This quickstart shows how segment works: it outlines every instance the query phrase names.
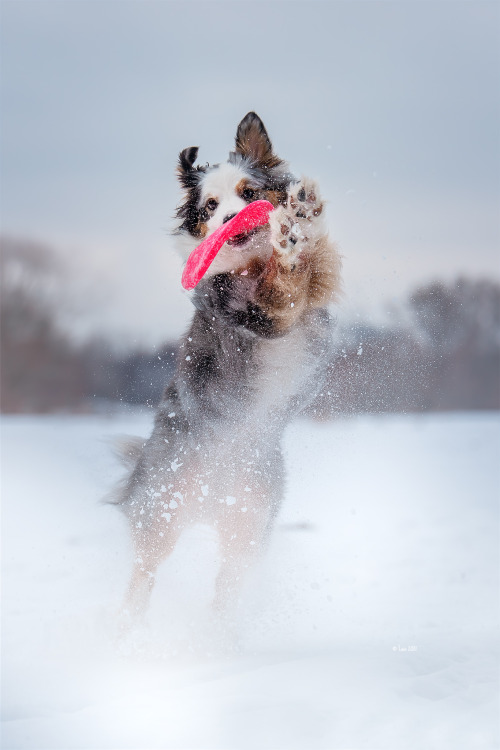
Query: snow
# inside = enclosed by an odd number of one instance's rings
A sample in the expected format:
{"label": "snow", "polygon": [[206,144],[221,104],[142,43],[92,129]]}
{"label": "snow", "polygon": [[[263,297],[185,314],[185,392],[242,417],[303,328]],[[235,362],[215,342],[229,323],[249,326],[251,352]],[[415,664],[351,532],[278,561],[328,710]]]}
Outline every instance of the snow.
{"label": "snow", "polygon": [[301,750],[466,750],[497,747],[498,584],[497,577],[500,421],[496,413],[362,417],[325,424],[295,423],[286,434],[286,453],[289,472],[287,498],[267,554],[246,579],[234,623],[222,624],[212,617],[210,606],[217,566],[217,547],[213,529],[199,526],[183,536],[170,560],[161,568],[146,624],[125,636],[118,636],[116,613],[128,579],[132,555],[124,517],[114,508],[98,501],[121,475],[106,438],[123,433],[147,435],[152,423],[151,412],[112,417],[4,417],[3,422],[3,654],[2,747],[8,750],[134,749]]}

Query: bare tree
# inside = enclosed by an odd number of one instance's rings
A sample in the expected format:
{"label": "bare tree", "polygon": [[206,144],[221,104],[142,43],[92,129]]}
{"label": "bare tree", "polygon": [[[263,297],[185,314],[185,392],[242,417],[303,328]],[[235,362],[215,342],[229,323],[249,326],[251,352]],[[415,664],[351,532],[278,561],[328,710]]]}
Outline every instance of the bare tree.
{"label": "bare tree", "polygon": [[[332,350],[325,389],[308,411],[313,417],[326,419],[336,415],[363,412],[392,412],[449,409],[500,408],[500,286],[488,280],[459,279],[452,283],[434,282],[419,288],[411,295],[394,324],[387,326],[359,323],[340,326]],[[9,412],[44,412],[64,409],[71,411],[94,408],[102,401],[153,405],[157,402],[174,365],[175,346],[170,344],[152,352],[136,350],[118,354],[106,338],[95,336],[84,343],[75,344],[67,332],[67,290],[69,285],[65,270],[50,249],[41,244],[6,238],[1,241],[1,366],[0,393],[2,410]]]}
{"label": "bare tree", "polygon": [[308,412],[319,418],[327,418],[336,414],[464,409],[500,409],[500,286],[488,280],[461,279],[449,284],[437,281],[417,289],[400,312],[398,323],[389,327],[359,324],[340,326],[328,370],[327,386]]}
{"label": "bare tree", "polygon": [[410,300],[410,305],[414,318],[414,328],[422,332],[426,340],[427,348],[435,363],[432,387],[434,395],[431,407],[445,409],[500,408],[500,285],[488,280],[473,280],[461,278],[448,285],[437,282],[417,290]]}
{"label": "bare tree", "polygon": [[35,243],[3,238],[1,244],[0,312],[1,316],[1,367],[0,392],[2,411],[45,412],[56,409],[72,407],[81,402],[84,390],[81,378],[81,364],[67,337],[58,325],[58,305],[61,301],[64,278],[63,269],[47,247]]}

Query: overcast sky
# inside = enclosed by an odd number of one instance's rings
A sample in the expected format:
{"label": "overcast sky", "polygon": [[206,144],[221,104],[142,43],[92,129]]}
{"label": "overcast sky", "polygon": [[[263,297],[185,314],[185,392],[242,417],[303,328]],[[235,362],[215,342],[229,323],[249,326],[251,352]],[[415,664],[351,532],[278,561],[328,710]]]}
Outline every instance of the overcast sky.
{"label": "overcast sky", "polygon": [[404,2],[227,1],[5,0],[1,3],[2,231],[51,243],[70,261],[74,278],[95,287],[97,303],[90,322],[148,345],[179,334],[186,326],[191,306],[180,286],[181,265],[167,233],[180,195],[173,173],[177,154],[185,146],[199,145],[201,162],[224,160],[231,149],[238,121],[252,108],[263,118],[278,153],[290,162],[293,172],[318,178],[328,205],[329,224],[345,258],[346,310],[364,312],[383,300],[397,300],[418,284],[436,277],[451,279],[459,273],[500,278],[499,182],[500,178],[500,4],[496,2]]}

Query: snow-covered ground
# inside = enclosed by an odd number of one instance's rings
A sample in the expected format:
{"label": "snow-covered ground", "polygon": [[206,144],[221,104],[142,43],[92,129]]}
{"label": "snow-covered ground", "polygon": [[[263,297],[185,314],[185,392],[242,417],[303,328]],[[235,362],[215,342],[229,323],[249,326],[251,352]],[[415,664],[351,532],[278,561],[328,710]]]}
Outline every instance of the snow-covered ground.
{"label": "snow-covered ground", "polygon": [[116,509],[98,502],[120,474],[106,439],[117,433],[148,434],[151,413],[113,417],[11,417],[3,419],[3,749],[105,749],[278,750],[474,750],[497,747],[498,587],[498,524],[500,425],[498,414],[366,417],[325,424],[297,423],[286,433],[289,491],[269,551],[246,581],[233,633],[221,633],[209,605],[217,566],[217,549],[211,529],[200,527],[187,534],[160,573],[146,626],[125,638],[116,638],[116,613],[129,573],[131,554],[125,521]]}

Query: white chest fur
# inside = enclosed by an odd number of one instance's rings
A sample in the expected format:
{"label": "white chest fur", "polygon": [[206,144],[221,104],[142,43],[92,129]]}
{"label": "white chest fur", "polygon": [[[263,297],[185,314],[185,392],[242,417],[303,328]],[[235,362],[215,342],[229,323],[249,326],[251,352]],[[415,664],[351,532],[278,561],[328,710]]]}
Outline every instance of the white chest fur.
{"label": "white chest fur", "polygon": [[263,417],[282,410],[291,399],[301,393],[313,374],[316,366],[315,359],[308,349],[307,330],[301,327],[292,330],[284,336],[276,339],[261,340],[257,355],[258,365],[258,374],[255,391],[255,408],[259,416]]}

